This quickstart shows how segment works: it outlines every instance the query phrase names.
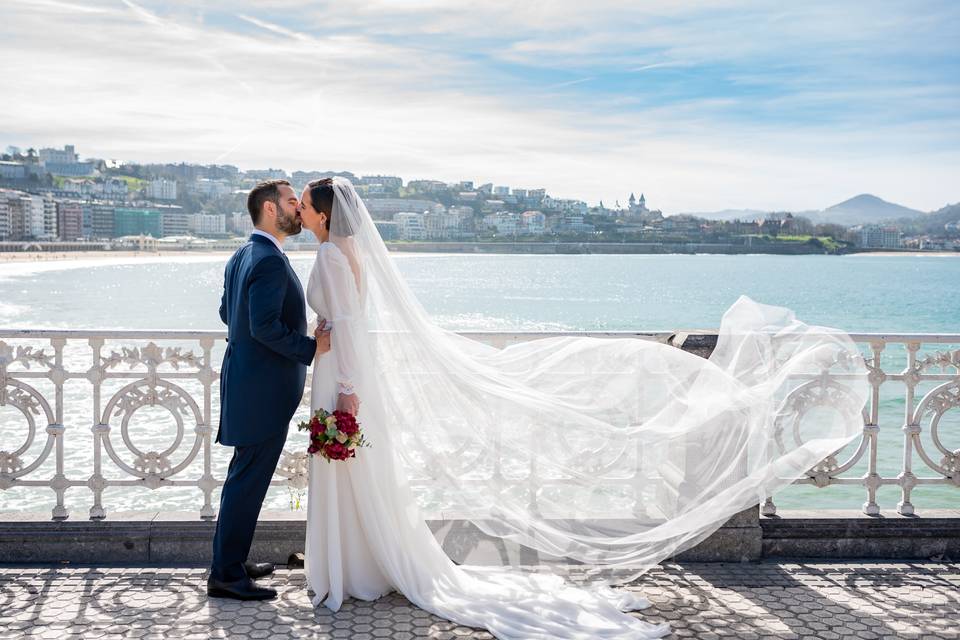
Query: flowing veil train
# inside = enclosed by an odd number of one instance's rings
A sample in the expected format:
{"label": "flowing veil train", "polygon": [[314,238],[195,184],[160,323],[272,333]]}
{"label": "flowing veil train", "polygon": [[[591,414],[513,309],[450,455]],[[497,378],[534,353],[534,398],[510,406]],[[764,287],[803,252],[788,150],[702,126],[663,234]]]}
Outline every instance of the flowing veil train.
{"label": "flowing veil train", "polygon": [[[395,267],[363,202],[349,182],[336,177],[330,234],[337,258],[324,268],[344,270],[360,292],[355,307],[331,312],[333,351],[351,358],[352,382],[362,402],[359,418],[372,445],[344,464],[351,482],[353,507],[380,572],[414,604],[458,623],[487,628],[498,638],[654,638],[669,632],[665,625],[653,625],[622,612],[643,607],[643,600],[608,587],[634,578],[659,562],[698,543],[735,514],[762,501],[862,434],[862,409],[868,394],[867,372],[858,348],[844,332],[800,323],[791,311],[741,298],[723,315],[717,346],[709,360],[651,340],[553,337],[496,349],[435,326]],[[469,521],[487,535],[597,568],[592,588],[573,588],[557,576],[509,567],[458,566],[449,560],[425,524],[425,512]],[[324,518],[311,486],[307,523]],[[308,531],[306,576],[311,583],[311,544]]]}

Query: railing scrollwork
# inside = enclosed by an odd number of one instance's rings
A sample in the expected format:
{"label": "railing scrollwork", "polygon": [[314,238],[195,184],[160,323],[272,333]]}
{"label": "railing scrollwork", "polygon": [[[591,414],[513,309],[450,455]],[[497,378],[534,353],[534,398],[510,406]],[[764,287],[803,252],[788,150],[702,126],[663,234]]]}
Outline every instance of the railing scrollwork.
{"label": "railing scrollwork", "polygon": [[[0,496],[21,486],[54,492],[53,519],[69,517],[65,496],[70,489],[88,490],[92,501],[88,516],[92,519],[106,518],[105,493],[113,487],[140,487],[152,490],[176,486],[201,494],[200,518],[214,518],[213,494],[223,482],[213,471],[214,404],[217,400],[219,352],[224,334],[217,332],[0,331],[0,411],[0,435]],[[839,485],[861,486],[867,495],[862,510],[868,515],[879,515],[878,491],[893,484],[900,490],[899,513],[915,513],[912,494],[923,486],[938,485],[960,490],[960,448],[956,448],[960,431],[949,434],[951,420],[960,414],[960,348],[944,348],[960,346],[960,334],[854,334],[853,339],[861,345],[869,375],[870,397],[863,410],[864,430],[857,442],[815,464],[797,484],[821,488]],[[799,384],[783,401],[778,410],[777,438],[802,442],[801,423],[805,411],[845,406],[852,400],[839,375],[821,375]],[[290,489],[291,501],[298,500],[308,486],[306,453],[285,451],[272,484]],[[145,446],[132,426],[140,412],[172,421],[174,428],[171,437],[156,436]],[[880,456],[898,426],[902,429],[903,462],[895,475],[880,466]],[[464,334],[497,346],[549,334]],[[92,431],[92,444],[81,466],[72,459],[68,470],[64,454],[76,454],[84,427]],[[670,333],[588,334],[665,341]],[[537,460],[530,459],[531,500],[537,499]],[[890,406],[903,403],[903,422],[891,425]],[[774,515],[778,507],[769,498],[762,506],[763,514]],[[499,462],[493,459],[491,483],[501,482]],[[893,404],[886,392],[899,390]],[[898,350],[901,360],[892,357],[891,350]],[[625,480],[642,484],[643,477]]]}

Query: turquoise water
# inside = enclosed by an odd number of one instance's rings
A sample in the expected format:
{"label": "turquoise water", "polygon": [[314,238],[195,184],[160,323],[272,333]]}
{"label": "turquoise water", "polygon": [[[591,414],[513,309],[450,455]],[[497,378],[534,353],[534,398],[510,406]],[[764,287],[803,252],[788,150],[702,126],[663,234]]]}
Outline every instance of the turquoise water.
{"label": "turquoise water", "polygon": [[[852,332],[960,332],[960,258],[895,256],[651,255],[398,255],[395,260],[429,312],[445,327],[466,330],[599,330],[715,328],[724,310],[743,293],[761,302],[790,307],[807,323],[834,326]],[[0,326],[123,329],[220,329],[217,313],[225,256],[120,262],[93,261],[35,264],[0,264]],[[310,255],[293,255],[292,260],[304,280],[311,260]]]}
{"label": "turquoise water", "polygon": [[[394,259],[429,312],[442,325],[452,329],[493,331],[578,330],[660,330],[716,328],[725,309],[743,293],[761,302],[790,307],[807,323],[837,327],[852,332],[960,333],[960,257],[877,256],[569,255],[564,256],[403,254]],[[225,255],[148,259],[102,259],[26,264],[0,264],[0,328],[183,330],[222,329],[217,313]],[[89,383],[74,381],[67,384],[68,476],[87,478],[91,454]],[[885,385],[881,406],[881,474],[895,476],[902,460],[903,386]],[[115,509],[154,508],[198,509],[197,493],[171,488],[152,493],[138,489],[109,489],[105,501]],[[785,508],[860,508],[866,494],[861,488],[789,488],[776,502]],[[52,506],[51,492],[20,488],[0,494],[1,509],[45,510]],[[960,506],[960,488],[941,486],[916,488],[913,501],[919,508]],[[0,406],[0,449],[16,448],[23,439],[23,418]],[[960,448],[960,408],[947,413],[941,426],[943,443],[952,451]],[[170,442],[173,421],[157,414],[151,432],[139,434],[144,450],[155,440]],[[79,517],[89,504],[89,489],[69,489],[68,502]],[[891,347],[884,359],[888,371],[900,371],[905,360],[901,347]],[[68,351],[68,365],[75,371],[89,366],[89,350]],[[880,494],[881,507],[892,510],[899,498],[899,489],[885,487]],[[312,255],[291,255],[296,269],[305,280]],[[284,490],[272,490],[271,505],[284,506],[288,497]],[[225,464],[224,452],[217,446],[217,468]],[[844,477],[859,477],[864,467],[860,465]],[[931,476],[917,459],[918,476]],[[155,433],[166,418],[165,436]]]}

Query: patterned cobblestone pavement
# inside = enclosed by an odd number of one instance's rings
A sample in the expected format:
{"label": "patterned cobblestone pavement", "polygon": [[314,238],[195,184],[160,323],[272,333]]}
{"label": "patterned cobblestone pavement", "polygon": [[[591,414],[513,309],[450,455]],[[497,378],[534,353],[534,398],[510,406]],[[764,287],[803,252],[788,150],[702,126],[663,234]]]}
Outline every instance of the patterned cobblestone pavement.
{"label": "patterned cobblestone pavement", "polygon": [[[419,610],[395,593],[372,603],[348,600],[337,614],[311,608],[302,570],[281,568],[263,582],[281,591],[278,600],[251,604],[205,597],[206,569],[192,568],[48,566],[0,565],[0,638],[223,638],[414,639],[492,638],[487,632],[460,627]],[[634,614],[652,622],[670,622],[674,638],[818,638],[824,640],[910,638],[960,638],[960,564],[934,563],[765,563],[753,564],[667,564],[630,585],[653,602],[649,609]],[[568,574],[574,582],[582,577],[571,567]]]}

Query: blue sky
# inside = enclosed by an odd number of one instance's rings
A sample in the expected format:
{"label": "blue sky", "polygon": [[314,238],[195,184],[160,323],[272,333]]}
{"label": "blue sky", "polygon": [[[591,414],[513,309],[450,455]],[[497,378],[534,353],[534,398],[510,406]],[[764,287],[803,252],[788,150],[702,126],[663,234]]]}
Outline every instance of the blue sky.
{"label": "blue sky", "polygon": [[75,143],[82,154],[143,161],[180,160],[254,167],[337,169],[447,180],[470,179],[527,188],[545,186],[553,195],[611,203],[638,191],[666,212],[747,208],[800,210],[824,207],[864,191],[926,211],[960,198],[960,2],[619,2],[442,2],[435,0],[300,2],[14,0],[6,4],[0,31],[0,69],[5,95],[0,143],[24,146]]}

